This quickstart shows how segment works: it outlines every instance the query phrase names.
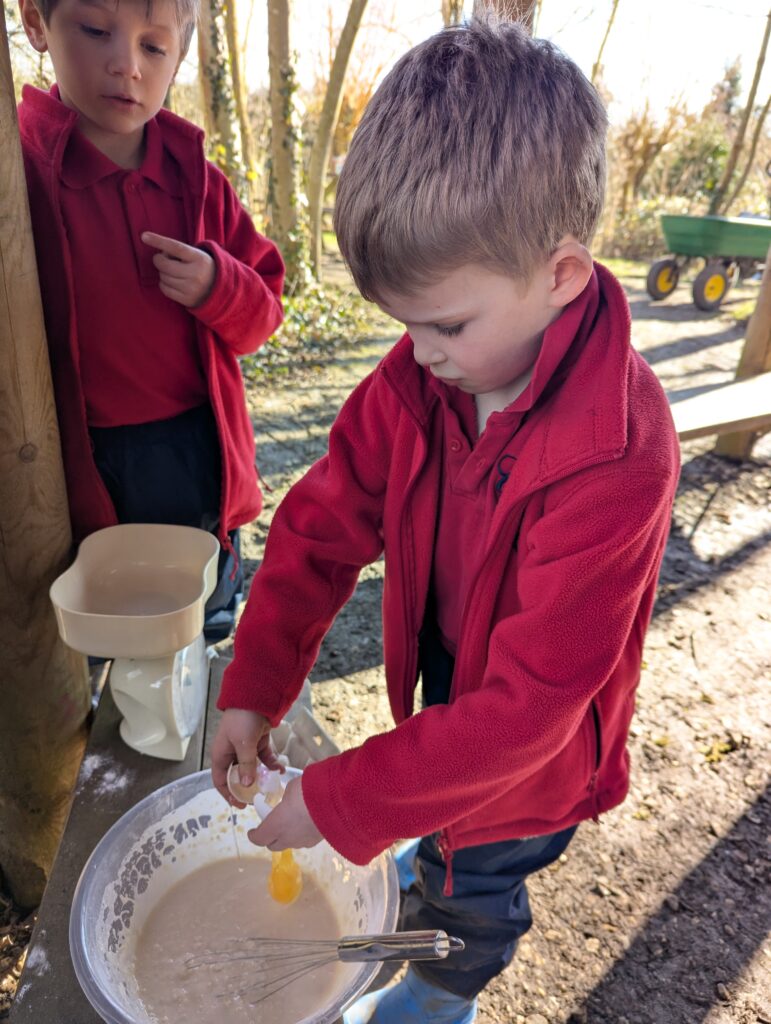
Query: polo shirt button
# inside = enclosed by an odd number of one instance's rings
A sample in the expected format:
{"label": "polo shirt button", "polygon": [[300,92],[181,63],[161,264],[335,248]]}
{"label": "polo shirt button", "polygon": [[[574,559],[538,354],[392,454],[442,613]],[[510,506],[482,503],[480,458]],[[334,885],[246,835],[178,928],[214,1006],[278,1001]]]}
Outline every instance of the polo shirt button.
{"label": "polo shirt button", "polygon": [[454,438],[450,443],[450,450],[456,453],[460,452],[462,447],[460,441]]}

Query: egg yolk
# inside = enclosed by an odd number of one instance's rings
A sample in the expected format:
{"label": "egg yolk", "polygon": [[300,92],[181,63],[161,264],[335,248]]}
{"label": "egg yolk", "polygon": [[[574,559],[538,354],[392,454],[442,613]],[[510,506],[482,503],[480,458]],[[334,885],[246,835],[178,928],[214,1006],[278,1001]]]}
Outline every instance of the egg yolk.
{"label": "egg yolk", "polygon": [[272,867],[268,883],[269,894],[275,901],[286,904],[293,902],[299,895],[302,889],[302,876],[299,868],[294,859],[291,849],[272,853]]}

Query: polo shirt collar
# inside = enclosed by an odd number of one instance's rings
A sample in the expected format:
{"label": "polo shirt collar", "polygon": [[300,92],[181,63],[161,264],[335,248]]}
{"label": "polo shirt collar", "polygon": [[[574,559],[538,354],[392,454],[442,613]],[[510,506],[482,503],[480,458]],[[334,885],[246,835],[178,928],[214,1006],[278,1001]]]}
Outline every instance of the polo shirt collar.
{"label": "polo shirt collar", "polygon": [[96,147],[79,130],[73,130],[67,143],[62,163],[61,180],[69,188],[84,189],[113,174],[132,173],[140,174],[168,193],[177,194],[172,185],[173,179],[164,174],[164,151],[160,128],[154,117],[145,127],[145,153],[141,166],[133,173],[119,166]]}

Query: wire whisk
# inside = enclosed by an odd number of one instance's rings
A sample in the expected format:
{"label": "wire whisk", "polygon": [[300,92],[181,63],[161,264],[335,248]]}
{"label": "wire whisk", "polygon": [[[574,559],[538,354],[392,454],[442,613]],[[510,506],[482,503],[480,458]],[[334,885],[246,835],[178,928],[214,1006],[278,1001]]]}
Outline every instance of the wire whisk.
{"label": "wire whisk", "polygon": [[184,965],[191,970],[206,966],[232,964],[242,961],[251,963],[252,983],[233,994],[243,997],[248,996],[250,1004],[260,1003],[293,983],[308,973],[338,961],[345,962],[373,962],[444,959],[451,953],[465,949],[463,941],[442,931],[428,930],[342,937],[338,940],[291,940],[251,937],[241,940],[231,949],[213,950],[187,958]]}

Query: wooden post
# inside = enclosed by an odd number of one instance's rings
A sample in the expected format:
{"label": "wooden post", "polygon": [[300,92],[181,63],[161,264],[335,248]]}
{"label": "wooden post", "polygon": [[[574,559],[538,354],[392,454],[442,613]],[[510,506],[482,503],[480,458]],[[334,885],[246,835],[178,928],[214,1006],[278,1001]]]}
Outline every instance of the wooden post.
{"label": "wooden post", "polygon": [[35,906],[40,900],[65,821],[85,739],[85,721],[90,705],[86,661],[61,643],[48,593],[49,585],[70,561],[72,545],[59,440],[22,161],[5,20],[0,18],[0,255],[0,867],[15,900],[23,906]]}
{"label": "wooden post", "polygon": [[[736,380],[744,379],[771,370],[771,247],[768,252],[756,307],[748,323],[746,337],[736,374]],[[741,460],[749,458],[755,443],[762,433],[757,431],[739,431],[719,437],[714,450],[717,454],[736,460]]]}

